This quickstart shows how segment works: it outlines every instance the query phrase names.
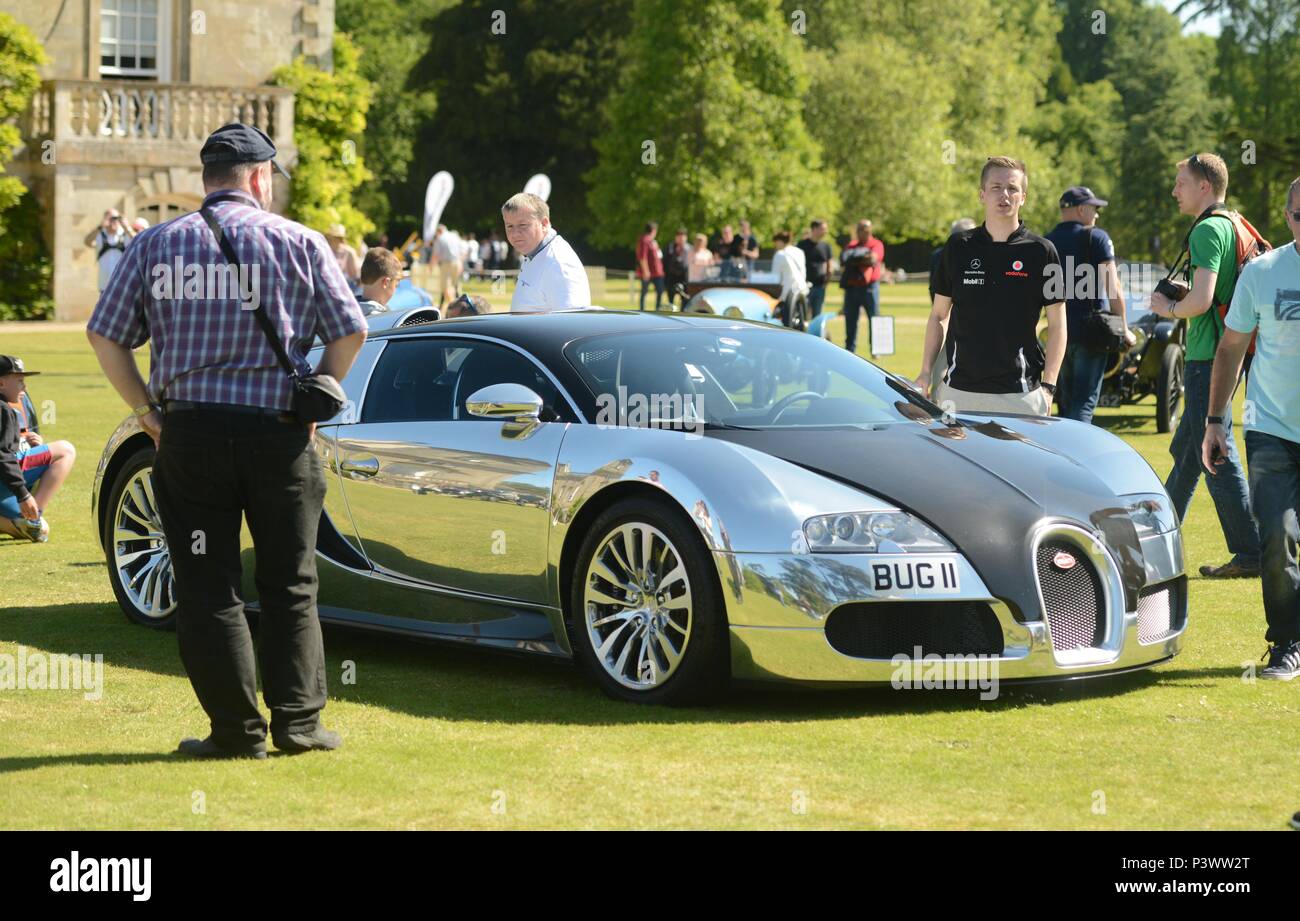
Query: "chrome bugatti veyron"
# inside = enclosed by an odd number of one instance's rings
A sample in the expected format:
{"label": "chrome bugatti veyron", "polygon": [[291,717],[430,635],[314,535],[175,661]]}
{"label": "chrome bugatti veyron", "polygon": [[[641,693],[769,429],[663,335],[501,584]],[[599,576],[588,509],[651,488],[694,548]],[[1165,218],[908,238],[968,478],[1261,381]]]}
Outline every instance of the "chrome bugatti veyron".
{"label": "chrome bugatti veyron", "polygon": [[[318,543],[320,618],[396,634],[575,659],[609,694],[632,701],[676,703],[702,699],[736,678],[837,685],[889,682],[900,657],[978,656],[997,662],[1000,679],[1070,679],[1151,666],[1179,652],[1187,620],[1187,593],[1179,526],[1158,477],[1136,452],[1104,430],[1064,420],[1021,416],[944,415],[903,381],[821,339],[782,328],[717,316],[589,310],[539,315],[490,315],[380,331],[366,343],[344,385],[351,400],[342,415],[318,428],[316,451],[330,478]],[[151,488],[152,444],[130,417],[111,435],[95,474],[93,506],[114,592],[130,619],[159,627],[173,620],[177,594]],[[246,597],[251,597],[251,559],[245,559]]]}

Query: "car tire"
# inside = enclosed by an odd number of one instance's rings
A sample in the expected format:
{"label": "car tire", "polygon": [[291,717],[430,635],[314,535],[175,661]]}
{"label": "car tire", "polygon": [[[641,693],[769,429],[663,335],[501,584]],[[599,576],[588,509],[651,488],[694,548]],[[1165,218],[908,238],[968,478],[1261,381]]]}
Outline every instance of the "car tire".
{"label": "car tire", "polygon": [[175,629],[176,600],[174,579],[166,541],[163,536],[152,488],[152,472],[156,450],[151,446],[145,446],[134,452],[117,472],[103,498],[105,510],[102,539],[112,588],[119,604],[130,621],[155,629]]}
{"label": "car tire", "polygon": [[1182,348],[1170,342],[1166,347],[1161,357],[1161,364],[1156,386],[1157,410],[1156,415],[1157,431],[1163,434],[1171,432],[1176,428],[1183,403],[1184,357]]}
{"label": "car tire", "polygon": [[[568,628],[573,655],[609,697],[629,702],[675,706],[694,705],[714,699],[727,687],[730,678],[728,622],[707,549],[695,529],[676,508],[664,501],[641,497],[618,500],[593,521],[577,552],[570,589]],[[615,602],[616,580],[621,580],[625,597]],[[648,537],[650,566],[645,566],[645,541]]]}

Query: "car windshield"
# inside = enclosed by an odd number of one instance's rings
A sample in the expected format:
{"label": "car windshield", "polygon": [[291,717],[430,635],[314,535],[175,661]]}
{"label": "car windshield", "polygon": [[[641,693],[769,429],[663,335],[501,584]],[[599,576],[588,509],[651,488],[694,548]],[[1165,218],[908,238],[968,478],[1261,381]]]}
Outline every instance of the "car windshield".
{"label": "car windshield", "polygon": [[905,422],[929,424],[940,417],[941,410],[908,387],[906,383],[819,337],[776,329],[748,326],[680,329],[596,336],[569,343],[564,353],[597,400],[597,424],[649,427],[780,428],[803,427],[868,427]]}

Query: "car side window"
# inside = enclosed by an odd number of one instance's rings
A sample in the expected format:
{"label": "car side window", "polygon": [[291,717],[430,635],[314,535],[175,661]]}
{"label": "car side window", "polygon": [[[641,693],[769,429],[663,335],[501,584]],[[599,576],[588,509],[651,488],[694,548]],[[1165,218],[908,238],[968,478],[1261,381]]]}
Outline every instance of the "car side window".
{"label": "car side window", "polygon": [[520,383],[535,391],[556,417],[567,420],[571,414],[558,391],[545,374],[528,358],[504,346],[478,340],[436,338],[394,339],[389,342],[372,375],[363,408],[361,423],[376,422],[478,420],[468,414],[465,404],[469,396],[483,387],[498,383]]}

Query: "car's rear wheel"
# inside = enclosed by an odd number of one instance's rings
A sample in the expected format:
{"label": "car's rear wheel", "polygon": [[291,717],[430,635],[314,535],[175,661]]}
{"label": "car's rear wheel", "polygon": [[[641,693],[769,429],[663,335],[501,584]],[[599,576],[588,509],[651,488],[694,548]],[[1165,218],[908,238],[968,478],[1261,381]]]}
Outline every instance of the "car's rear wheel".
{"label": "car's rear wheel", "polygon": [[142,447],[129,457],[117,473],[105,497],[105,509],[103,541],[112,589],[120,605],[130,621],[151,627],[166,629],[174,628],[176,603],[174,573],[154,494],[152,475],[155,452],[152,447]]}
{"label": "car's rear wheel", "polygon": [[700,703],[713,697],[726,686],[729,676],[727,619],[702,540],[669,504],[644,497],[619,501],[597,517],[578,550],[570,594],[570,640],[578,660],[609,696],[632,702],[672,705]]}
{"label": "car's rear wheel", "polygon": [[1161,357],[1161,365],[1156,387],[1157,407],[1157,429],[1159,433],[1170,433],[1176,428],[1181,412],[1183,402],[1184,360],[1183,349],[1177,345],[1170,343],[1166,347]]}

